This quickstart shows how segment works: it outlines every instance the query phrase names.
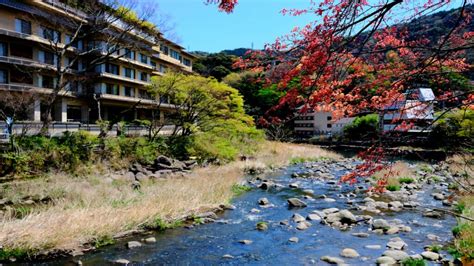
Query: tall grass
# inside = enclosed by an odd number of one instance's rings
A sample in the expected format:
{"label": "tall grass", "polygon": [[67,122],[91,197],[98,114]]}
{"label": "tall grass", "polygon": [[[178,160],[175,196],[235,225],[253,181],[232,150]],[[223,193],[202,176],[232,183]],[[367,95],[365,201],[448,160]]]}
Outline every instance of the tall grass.
{"label": "tall grass", "polygon": [[229,201],[234,196],[233,187],[242,181],[243,171],[249,167],[278,166],[286,165],[293,157],[318,157],[337,158],[337,154],[309,145],[298,145],[273,142],[265,142],[254,160],[233,162],[223,166],[214,166],[197,169],[185,176],[176,175],[164,180],[142,182],[140,191],[132,189],[129,182],[100,175],[90,175],[83,177],[74,177],[63,174],[53,174],[46,179],[24,180],[8,184],[9,189],[4,192],[4,198],[16,201],[28,195],[49,196],[54,200],[50,205],[35,208],[23,218],[17,220],[13,214],[7,212],[0,220],[0,242],[5,249],[39,251],[58,249],[75,249],[86,243],[90,243],[102,239],[109,239],[118,233],[143,227],[158,220],[171,222],[183,216],[202,211]]}

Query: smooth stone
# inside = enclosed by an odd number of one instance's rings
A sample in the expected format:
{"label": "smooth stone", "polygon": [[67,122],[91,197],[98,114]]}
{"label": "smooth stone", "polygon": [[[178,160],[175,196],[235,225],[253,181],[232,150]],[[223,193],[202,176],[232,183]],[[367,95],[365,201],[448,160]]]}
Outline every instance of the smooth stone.
{"label": "smooth stone", "polygon": [[322,258],[321,256],[321,260],[331,264],[343,264],[345,263],[343,259],[336,257],[327,256],[323,256]]}
{"label": "smooth stone", "polygon": [[298,188],[299,187],[298,183],[292,183],[288,185],[290,186],[288,187],[293,188]]}
{"label": "smooth stone", "polygon": [[287,220],[282,220],[281,222],[280,220],[280,225],[289,225],[289,221]]}
{"label": "smooth stone", "polygon": [[222,256],[222,258],[227,259],[232,259],[235,257],[229,254],[226,254]]}
{"label": "smooth stone", "polygon": [[300,240],[296,237],[291,237],[290,239],[289,237],[289,242],[298,243],[299,241]]}
{"label": "smooth stone", "polygon": [[287,200],[290,207],[294,207],[299,208],[307,207],[307,204],[301,200],[296,198],[291,198]]}
{"label": "smooth stone", "polygon": [[337,200],[330,198],[326,198],[322,200],[329,203],[337,202],[335,201]]}
{"label": "smooth stone", "polygon": [[301,221],[303,222],[299,222],[296,227],[299,230],[305,230],[309,228],[312,224],[306,221]]}
{"label": "smooth stone", "polygon": [[258,204],[261,205],[266,205],[270,204],[269,200],[266,198],[261,198],[258,200]]}
{"label": "smooth stone", "polygon": [[249,211],[252,213],[260,213],[260,210],[255,208],[254,208]]}
{"label": "smooth stone", "polygon": [[355,250],[350,248],[346,248],[342,250],[340,254],[343,257],[351,258],[355,258],[360,256],[358,252]]}
{"label": "smooth stone", "polygon": [[268,229],[268,225],[265,223],[257,223],[256,228],[258,229],[256,230],[263,231]]}
{"label": "smooth stone", "polygon": [[156,243],[156,238],[154,237],[148,237],[150,238],[146,238],[144,241],[144,242],[149,244],[152,243]]}
{"label": "smooth stone", "polygon": [[244,239],[246,240],[239,240],[238,242],[242,244],[248,245],[253,243],[253,241],[252,240],[248,240]]}
{"label": "smooth stone", "polygon": [[321,219],[321,217],[317,214],[311,213],[313,214],[309,214],[306,219],[312,221],[320,221]]}
{"label": "smooth stone", "polygon": [[337,208],[326,208],[328,209],[323,209],[322,212],[326,215],[337,212],[340,210]]}
{"label": "smooth stone", "polygon": [[437,253],[430,251],[425,251],[421,253],[421,256],[426,259],[428,259],[426,260],[436,261],[440,259],[440,255]]}
{"label": "smooth stone", "polygon": [[357,233],[352,233],[352,235],[358,237],[362,238],[366,238],[370,236],[369,235],[368,233],[359,232]]}
{"label": "smooth stone", "polygon": [[300,222],[305,221],[305,218],[301,215],[297,213],[295,213],[294,215],[293,213],[292,220],[295,222]]}
{"label": "smooth stone", "polygon": [[376,263],[379,265],[394,265],[398,262],[393,258],[388,256],[383,256],[381,257],[380,257],[376,259]]}
{"label": "smooth stone", "polygon": [[385,230],[389,228],[390,228],[390,226],[388,222],[386,220],[382,219],[375,219],[372,224],[372,228],[375,229],[381,229]]}
{"label": "smooth stone", "polygon": [[377,249],[381,249],[382,248],[381,245],[366,245],[365,248],[370,249],[376,250]]}
{"label": "smooth stone", "polygon": [[118,259],[114,261],[112,261],[116,264],[121,264],[126,265],[130,264],[130,261],[125,259]]}
{"label": "smooth stone", "polygon": [[387,256],[392,258],[397,261],[401,261],[407,258],[409,258],[409,256],[406,252],[398,250],[388,250],[383,253],[383,256]]}
{"label": "smooth stone", "polygon": [[427,237],[429,240],[434,241],[440,241],[440,237],[436,235],[432,234],[428,234]]}
{"label": "smooth stone", "polygon": [[392,234],[396,234],[401,230],[397,227],[390,227],[385,233],[385,234],[390,235]]}
{"label": "smooth stone", "polygon": [[445,196],[443,194],[439,193],[433,193],[432,195],[435,200],[444,200],[445,198]]}
{"label": "smooth stone", "polygon": [[138,248],[136,247],[140,247],[143,245],[140,242],[136,241],[129,241],[127,244],[127,248],[129,249]]}
{"label": "smooth stone", "polygon": [[402,250],[406,247],[406,243],[402,241],[391,241],[389,242],[388,242],[386,246],[391,249],[398,250]]}

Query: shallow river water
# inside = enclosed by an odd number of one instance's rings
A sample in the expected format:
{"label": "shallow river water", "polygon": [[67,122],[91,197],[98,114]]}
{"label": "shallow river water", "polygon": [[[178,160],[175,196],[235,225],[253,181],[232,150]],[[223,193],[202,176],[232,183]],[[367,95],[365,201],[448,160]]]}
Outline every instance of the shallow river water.
{"label": "shallow river water", "polygon": [[[400,237],[408,246],[405,250],[409,255],[418,254],[424,251],[424,247],[435,243],[444,244],[452,240],[451,228],[456,224],[455,219],[449,216],[438,219],[422,217],[421,210],[428,207],[441,207],[441,201],[434,201],[430,195],[431,187],[417,193],[418,202],[422,205],[415,210],[404,210],[400,212],[385,212],[379,215],[373,214],[374,218],[382,218],[389,221],[399,219],[406,225],[411,226],[412,232],[403,232],[393,235],[380,235],[371,232],[369,223],[359,223],[350,230],[342,231],[312,220],[312,226],[303,231],[297,230],[291,219],[293,214],[298,213],[306,217],[311,211],[334,207],[341,209],[350,209],[351,205],[346,204],[347,198],[340,198],[339,195],[355,190],[355,186],[330,184],[322,180],[291,178],[291,174],[302,170],[302,166],[293,166],[270,174],[265,177],[283,185],[279,188],[273,188],[267,191],[256,188],[234,199],[232,203],[237,209],[224,212],[215,223],[199,225],[189,229],[181,228],[153,234],[158,242],[151,244],[145,244],[141,247],[130,250],[125,247],[126,241],[142,239],[139,236],[79,257],[45,263],[51,265],[62,265],[79,260],[85,265],[100,265],[109,264],[118,259],[127,259],[134,265],[214,265],[218,264],[249,265],[290,265],[309,264],[326,265],[320,258],[326,255],[337,257],[343,248],[353,248],[361,255],[357,258],[343,258],[346,263],[352,265],[374,265],[376,260],[386,249],[386,245],[392,237]],[[328,203],[322,199],[304,200],[309,206],[305,208],[293,209],[288,208],[287,199],[292,197],[303,198],[303,189],[314,189],[314,195],[324,195],[337,201]],[[258,198],[266,197],[274,207],[262,208],[258,205]],[[269,229],[265,231],[256,231],[256,224],[260,221],[268,222]],[[360,192],[354,199],[356,205],[367,196]],[[366,238],[361,238],[351,235],[357,232],[363,232],[371,234]],[[437,243],[428,239],[427,234],[435,234],[440,238]],[[296,181],[300,184],[298,189],[288,188],[289,184]],[[366,245],[380,245],[381,249],[376,250],[365,248]],[[237,242],[244,239],[250,240],[254,242],[248,245]],[[298,237],[299,243],[288,242],[290,237]],[[332,173],[338,178],[344,172],[340,170]],[[289,225],[280,225],[281,220],[290,220]],[[357,215],[363,214],[358,210],[350,210]],[[258,214],[250,211],[255,208],[259,209]],[[229,254],[233,258],[223,258]]]}

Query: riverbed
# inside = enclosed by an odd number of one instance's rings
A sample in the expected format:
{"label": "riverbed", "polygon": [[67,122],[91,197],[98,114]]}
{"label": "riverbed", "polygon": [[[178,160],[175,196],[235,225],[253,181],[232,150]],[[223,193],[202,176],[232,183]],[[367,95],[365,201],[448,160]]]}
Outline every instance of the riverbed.
{"label": "riverbed", "polygon": [[[355,185],[341,184],[338,181],[341,176],[351,170],[358,162],[354,160],[346,160],[342,162],[326,162],[304,163],[276,170],[264,175],[248,177],[253,189],[234,199],[232,203],[236,209],[223,212],[215,222],[169,230],[147,236],[156,238],[156,243],[143,244],[139,248],[127,249],[126,243],[133,240],[140,241],[144,236],[124,240],[116,244],[82,256],[44,263],[50,265],[61,265],[80,262],[84,265],[97,265],[112,264],[118,260],[129,261],[131,265],[213,265],[217,264],[250,265],[327,264],[321,260],[324,256],[339,259],[350,265],[375,265],[377,260],[387,250],[398,250],[416,258],[429,246],[448,244],[452,239],[451,228],[457,224],[453,217],[445,215],[434,218],[422,216],[428,209],[443,208],[442,202],[433,198],[432,193],[445,190],[446,184],[420,181],[417,188],[411,188],[406,194],[406,199],[368,197],[366,190],[369,184],[363,181]],[[349,225],[332,224],[325,222],[324,213],[338,211],[343,210],[348,210],[355,215],[358,221]],[[315,219],[306,221],[308,229],[298,231],[295,213],[307,218],[309,214],[317,214]],[[391,231],[374,229],[373,221],[381,218],[397,230]],[[308,206],[303,208],[290,208],[287,201],[290,197],[302,200]],[[347,248],[355,250],[358,256],[347,257],[341,256],[341,251]],[[255,225],[260,222],[265,222],[269,228],[263,231],[257,230]],[[388,207],[392,201],[398,201],[405,205],[397,208]],[[386,247],[388,243],[404,243],[401,248]],[[439,254],[445,259],[449,259],[449,255],[443,249]],[[318,171],[324,163],[325,172]],[[262,190],[262,183],[266,183],[268,188]],[[373,202],[383,202],[375,208]],[[265,204],[262,204],[262,198],[266,198]],[[438,262],[426,261],[433,264]]]}

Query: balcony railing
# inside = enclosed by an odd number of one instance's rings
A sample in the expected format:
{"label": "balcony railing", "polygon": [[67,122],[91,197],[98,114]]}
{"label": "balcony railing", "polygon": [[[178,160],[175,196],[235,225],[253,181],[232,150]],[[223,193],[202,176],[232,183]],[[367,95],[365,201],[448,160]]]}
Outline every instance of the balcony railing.
{"label": "balcony railing", "polygon": [[43,63],[30,59],[21,58],[9,56],[0,56],[0,62],[13,64],[26,66],[33,67],[38,67],[45,68],[53,70],[55,70],[55,68],[54,66],[49,64]]}

